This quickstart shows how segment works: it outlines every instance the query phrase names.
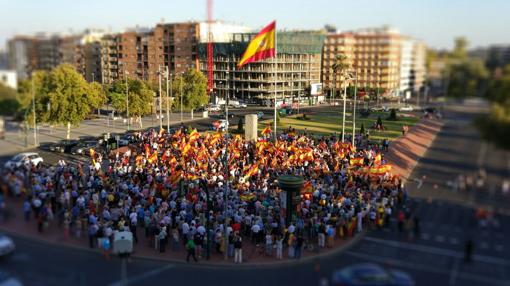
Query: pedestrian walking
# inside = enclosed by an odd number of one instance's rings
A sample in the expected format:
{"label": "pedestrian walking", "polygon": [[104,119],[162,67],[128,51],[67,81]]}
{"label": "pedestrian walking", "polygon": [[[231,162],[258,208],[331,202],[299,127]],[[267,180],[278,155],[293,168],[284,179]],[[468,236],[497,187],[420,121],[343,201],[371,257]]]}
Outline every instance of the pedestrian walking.
{"label": "pedestrian walking", "polygon": [[195,255],[195,250],[196,246],[193,239],[191,238],[189,238],[186,244],[187,255],[186,260],[188,263],[189,261],[190,255],[196,263],[197,261],[197,259]]}
{"label": "pedestrian walking", "polygon": [[302,235],[297,235],[295,246],[295,255],[294,253],[295,259],[299,259],[301,258],[301,254],[303,245],[303,239]]}
{"label": "pedestrian walking", "polygon": [[236,235],[234,243],[235,252],[234,257],[234,262],[237,263],[242,263],[243,258],[242,253],[242,239],[240,235]]}
{"label": "pedestrian walking", "polygon": [[278,237],[275,243],[276,249],[276,259],[281,260],[282,258],[283,246],[283,242],[284,238],[285,237],[281,236],[279,237]]}
{"label": "pedestrian walking", "polygon": [[470,238],[466,240],[464,248],[464,260],[466,263],[470,263],[472,261],[473,243],[473,242]]}

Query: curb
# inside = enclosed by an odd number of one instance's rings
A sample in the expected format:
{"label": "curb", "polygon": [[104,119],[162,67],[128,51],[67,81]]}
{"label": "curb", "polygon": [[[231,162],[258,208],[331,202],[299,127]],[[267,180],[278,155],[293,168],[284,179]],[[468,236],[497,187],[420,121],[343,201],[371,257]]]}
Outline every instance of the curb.
{"label": "curb", "polygon": [[[262,262],[235,264],[229,260],[216,263],[209,262],[205,260],[202,260],[198,263],[189,263],[184,260],[184,257],[182,260],[171,258],[155,257],[144,255],[139,255],[135,252],[131,257],[135,259],[148,260],[163,262],[167,262],[199,268],[222,268],[227,267],[246,268],[251,267],[262,268],[283,267],[307,263],[313,261],[317,261],[324,258],[338,254],[351,247],[365,237],[367,231],[365,230],[348,240],[344,244],[329,251],[310,256],[304,257],[298,260],[293,259],[279,260],[275,260],[271,262]],[[101,252],[97,248],[91,249],[87,247],[68,244],[63,244],[56,241],[52,241],[43,239],[39,239],[30,235],[9,229],[0,226],[0,230],[5,233],[12,236],[39,243],[43,243],[49,245],[58,245],[61,247],[73,249],[101,255]],[[116,255],[111,255],[112,259]]]}

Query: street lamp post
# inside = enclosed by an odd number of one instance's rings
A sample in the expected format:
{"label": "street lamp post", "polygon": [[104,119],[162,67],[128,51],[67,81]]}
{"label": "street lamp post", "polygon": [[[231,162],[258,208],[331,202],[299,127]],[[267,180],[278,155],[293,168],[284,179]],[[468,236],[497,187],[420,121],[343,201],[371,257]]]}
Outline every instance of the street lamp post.
{"label": "street lamp post", "polygon": [[31,80],[32,90],[32,105],[33,115],[34,133],[34,146],[36,146],[38,145],[37,140],[37,129],[35,103],[35,86],[33,76]]}
{"label": "street lamp post", "polygon": [[127,129],[129,132],[130,128],[130,124],[129,109],[129,95],[128,82],[127,75],[130,74],[126,71],[124,71],[125,82],[126,94],[126,109],[127,125]]}
{"label": "street lamp post", "polygon": [[226,217],[227,210],[227,206],[229,187],[229,168],[228,164],[229,160],[229,109],[228,111],[229,105],[229,94],[228,90],[229,78],[229,73],[227,70],[226,75],[226,80],[225,107],[226,127],[225,133],[226,139],[225,162],[226,182],[225,186],[224,199],[224,233],[225,251],[224,260],[228,259],[228,243],[227,222],[227,215]]}
{"label": "street lamp post", "polygon": [[183,122],[183,78],[183,73],[181,73],[180,82],[180,117],[181,125]]}
{"label": "street lamp post", "polygon": [[158,73],[159,91],[159,104],[158,102],[159,110],[159,121],[160,131],[162,128],[162,92],[161,71],[161,67],[162,66],[158,65]]}
{"label": "street lamp post", "polygon": [[169,102],[170,98],[169,93],[169,89],[171,90],[169,87],[169,71],[168,66],[165,67],[166,83],[166,106],[167,124],[167,131],[171,130],[170,129],[170,115]]}
{"label": "street lamp post", "polygon": [[353,112],[352,118],[353,122],[352,135],[352,146],[355,146],[355,140],[356,116],[356,110],[357,92],[357,70],[356,68],[355,80],[354,93]]}
{"label": "street lamp post", "polygon": [[344,88],[343,103],[343,107],[342,124],[342,142],[344,142],[345,136],[345,122],[346,104],[346,91],[347,87],[345,79],[344,82]]}

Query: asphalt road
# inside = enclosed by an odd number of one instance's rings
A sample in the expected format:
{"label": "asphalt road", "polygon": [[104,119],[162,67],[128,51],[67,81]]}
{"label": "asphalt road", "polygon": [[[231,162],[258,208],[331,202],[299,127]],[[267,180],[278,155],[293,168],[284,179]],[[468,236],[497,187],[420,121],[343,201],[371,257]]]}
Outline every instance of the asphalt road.
{"label": "asphalt road", "polygon": [[[281,266],[220,267],[195,264],[165,262],[141,259],[133,259],[128,264],[128,285],[159,285],[163,283],[177,285],[278,285],[320,285],[321,280],[330,278],[334,270],[356,263],[365,262],[372,262],[407,272],[416,280],[416,285],[508,285],[510,278],[510,243],[506,238],[510,236],[510,228],[506,227],[510,222],[510,217],[497,217],[499,226],[492,224],[482,227],[472,218],[473,210],[467,207],[439,201],[430,203],[420,199],[412,199],[410,207],[421,219],[421,233],[418,238],[412,238],[406,233],[398,233],[395,222],[387,229],[371,231],[352,247],[341,253],[324,256],[314,260]],[[98,253],[41,243],[15,237],[17,252],[11,256],[0,261],[0,270],[19,278],[27,285],[118,285],[121,279],[121,263],[119,259],[106,260]],[[464,240],[468,237],[474,240],[474,261],[468,264],[463,261]]]}
{"label": "asphalt road", "polygon": [[[128,265],[128,285],[158,285],[162,284],[185,285],[321,285],[322,280],[329,280],[334,270],[359,262],[372,262],[405,271],[415,279],[417,285],[510,285],[510,217],[502,214],[496,215],[493,220],[485,224],[481,223],[474,218],[474,207],[478,203],[495,204],[500,208],[504,207],[505,197],[494,197],[489,193],[460,194],[451,191],[445,182],[462,172],[475,172],[481,164],[488,172],[488,186],[505,176],[505,153],[495,149],[487,148],[481,153],[479,137],[469,123],[478,111],[468,108],[445,111],[446,124],[429,151],[418,164],[413,175],[416,179],[427,176],[419,190],[415,181],[407,185],[417,197],[410,200],[410,208],[421,220],[421,231],[417,238],[397,232],[394,220],[390,228],[371,231],[353,246],[340,253],[324,256],[313,260],[290,265],[254,267],[222,267],[133,259]],[[16,237],[17,251],[10,257],[0,260],[0,270],[19,278],[27,285],[119,285],[121,263],[117,258],[107,261],[97,253],[41,243]],[[463,260],[464,242],[470,238],[474,243],[474,261],[466,264]],[[48,161],[57,159],[59,155],[43,154]]]}
{"label": "asphalt road", "polygon": [[[420,159],[419,163],[411,175],[411,181],[407,185],[412,195],[425,198],[447,199],[472,206],[487,206],[494,207],[496,211],[508,212],[510,208],[510,194],[502,193],[502,184],[504,179],[510,179],[510,152],[499,149],[481,139],[479,133],[472,121],[486,108],[478,102],[468,101],[463,104],[445,107],[444,114],[444,126],[423,158]],[[475,177],[480,170],[484,170],[487,175],[483,186],[479,187],[468,188],[464,191],[456,190],[453,185],[459,175]]]}

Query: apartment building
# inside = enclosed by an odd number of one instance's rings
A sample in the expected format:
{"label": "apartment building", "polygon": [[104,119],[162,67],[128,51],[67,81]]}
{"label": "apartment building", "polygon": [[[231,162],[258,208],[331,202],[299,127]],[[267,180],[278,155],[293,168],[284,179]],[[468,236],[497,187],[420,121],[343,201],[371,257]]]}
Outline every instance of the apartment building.
{"label": "apartment building", "polygon": [[423,85],[425,68],[424,55],[424,45],[408,37],[402,35],[394,29],[383,27],[384,28],[366,29],[350,32],[328,34],[323,49],[322,72],[322,80],[326,89],[331,95],[335,85],[337,94],[347,85],[355,85],[350,81],[344,81],[345,74],[334,73],[333,66],[337,55],[344,54],[347,58],[346,62],[349,66],[346,72],[351,77],[356,77],[358,86],[370,88],[381,88],[388,95],[398,95],[402,89],[418,89]]}
{"label": "apartment building", "polygon": [[16,36],[8,41],[7,45],[8,61],[8,68],[16,71],[18,79],[24,79],[28,78],[32,71],[37,68],[38,63],[36,51],[36,39],[33,37],[20,36]]}
{"label": "apartment building", "polygon": [[158,24],[154,29],[141,31],[137,30],[127,31],[122,33],[104,36],[101,42],[101,59],[102,79],[104,83],[110,83],[121,78],[126,74],[126,76],[143,80],[154,82],[158,80],[159,68],[162,72],[167,65],[170,73],[174,75],[178,73],[182,73],[188,69],[198,67],[198,45],[200,29],[200,23],[196,22],[186,22],[184,23],[172,23]]}
{"label": "apartment building", "polygon": [[[255,34],[251,33],[239,33],[231,34],[229,42],[214,43],[213,74],[214,81],[212,95],[218,98],[224,98],[227,93],[233,98],[263,102],[270,102],[276,94],[278,101],[288,103],[297,101],[298,99],[307,100],[312,84],[320,84],[320,76],[321,54],[325,34],[317,31],[287,31],[278,33],[277,48],[278,52],[277,57],[249,64],[237,70],[236,66],[248,44]],[[200,70],[206,75],[207,71],[206,44],[202,43],[200,47]]]}

